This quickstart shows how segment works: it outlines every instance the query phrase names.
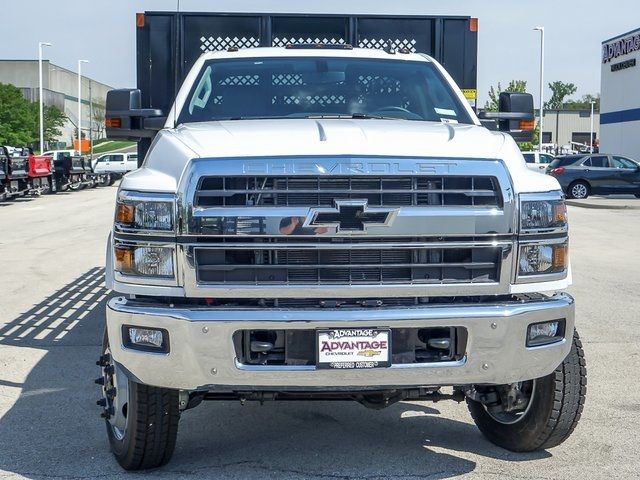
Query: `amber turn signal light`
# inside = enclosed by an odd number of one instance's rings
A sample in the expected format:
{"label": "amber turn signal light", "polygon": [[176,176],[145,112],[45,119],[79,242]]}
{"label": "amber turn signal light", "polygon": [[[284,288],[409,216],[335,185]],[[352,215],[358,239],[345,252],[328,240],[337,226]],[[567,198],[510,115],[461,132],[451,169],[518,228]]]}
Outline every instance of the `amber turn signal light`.
{"label": "amber turn signal light", "polygon": [[554,204],[554,223],[565,223],[567,220],[567,216],[566,205],[563,203],[558,203]]}
{"label": "amber turn signal light", "polygon": [[106,118],[105,120],[105,124],[106,128],[121,128],[122,124],[121,118]]}
{"label": "amber turn signal light", "polygon": [[567,259],[567,245],[558,245],[553,247],[553,256],[552,261],[553,269],[557,271],[558,270],[563,270],[568,266],[566,265]]}
{"label": "amber turn signal light", "polygon": [[535,122],[532,120],[520,120],[519,123],[519,129],[522,130],[534,130],[535,126]]}
{"label": "amber turn signal light", "polygon": [[134,223],[134,206],[121,203],[118,203],[116,211],[116,222],[122,224],[126,224],[130,225]]}
{"label": "amber turn signal light", "polygon": [[127,273],[133,271],[133,250],[129,248],[123,247],[115,247],[115,270],[121,272]]}

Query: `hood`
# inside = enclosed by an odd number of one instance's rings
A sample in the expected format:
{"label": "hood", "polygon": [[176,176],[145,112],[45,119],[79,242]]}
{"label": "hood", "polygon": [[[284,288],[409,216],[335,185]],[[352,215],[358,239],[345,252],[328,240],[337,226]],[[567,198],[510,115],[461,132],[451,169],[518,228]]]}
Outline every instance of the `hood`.
{"label": "hood", "polygon": [[480,126],[402,120],[326,119],[273,119],[208,122],[181,125],[175,129],[165,129],[158,134],[142,168],[127,175],[123,183],[126,187],[143,191],[175,191],[189,161],[194,158],[213,158],[299,156],[376,156],[500,159],[508,165],[516,191],[544,191],[558,189],[556,180],[528,170],[514,140],[502,133],[492,132]]}
{"label": "hood", "polygon": [[283,156],[288,155],[370,155],[467,157],[496,158],[504,140],[503,135],[496,135],[479,126],[398,120],[304,119],[275,119],[210,122],[182,125],[172,132],[182,143],[201,157]]}

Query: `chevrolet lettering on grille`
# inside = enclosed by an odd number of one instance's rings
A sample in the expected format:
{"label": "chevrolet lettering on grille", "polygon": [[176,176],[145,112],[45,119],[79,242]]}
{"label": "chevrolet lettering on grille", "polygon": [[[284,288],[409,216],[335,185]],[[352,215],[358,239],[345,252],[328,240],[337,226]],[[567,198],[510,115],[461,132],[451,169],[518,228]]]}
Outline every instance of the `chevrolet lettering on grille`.
{"label": "chevrolet lettering on grille", "polygon": [[369,208],[367,200],[341,200],[335,202],[335,208],[312,208],[306,218],[304,227],[315,227],[336,228],[336,232],[366,232],[367,227],[381,227],[390,226],[398,213],[398,209],[380,208]]}

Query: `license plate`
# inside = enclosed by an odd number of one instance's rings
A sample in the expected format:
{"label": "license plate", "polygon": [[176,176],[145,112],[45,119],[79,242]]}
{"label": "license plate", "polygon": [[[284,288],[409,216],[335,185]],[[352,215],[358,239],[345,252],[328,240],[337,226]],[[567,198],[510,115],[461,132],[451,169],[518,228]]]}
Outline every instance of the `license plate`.
{"label": "license plate", "polygon": [[391,365],[390,353],[391,349],[391,332],[387,329],[330,329],[330,330],[317,330],[317,368],[342,369],[363,369],[387,367]]}

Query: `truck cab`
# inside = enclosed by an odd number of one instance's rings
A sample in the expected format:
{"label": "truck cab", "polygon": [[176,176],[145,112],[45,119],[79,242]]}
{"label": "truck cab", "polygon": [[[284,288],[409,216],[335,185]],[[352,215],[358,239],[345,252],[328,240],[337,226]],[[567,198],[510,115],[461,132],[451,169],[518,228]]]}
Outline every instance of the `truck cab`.
{"label": "truck cab", "polygon": [[138,153],[111,153],[109,154],[102,155],[93,161],[93,171],[96,173],[108,173],[118,177],[118,178],[130,171],[134,170],[138,168]]}
{"label": "truck cab", "polygon": [[[109,301],[100,370],[101,407],[113,453],[125,469],[154,468],[168,461],[174,448],[180,414],[206,400],[355,400],[369,408],[383,408],[400,400],[465,400],[478,427],[494,443],[517,452],[555,447],[569,436],[580,416],[586,381],[582,348],[574,326],[574,301],[564,290],[571,282],[565,200],[557,180],[529,171],[512,136],[527,137],[518,120],[533,119],[533,99],[524,94],[502,94],[500,111],[481,121],[447,71],[433,57],[408,51],[361,49],[346,45],[297,44],[278,48],[233,49],[202,54],[186,76],[169,111],[142,107],[140,90],[113,90],[107,97],[107,135],[111,138],[154,138],[141,168],[123,178],[118,192],[114,222],[106,253],[106,286],[119,294]],[[153,456],[138,453],[152,448]]]}

